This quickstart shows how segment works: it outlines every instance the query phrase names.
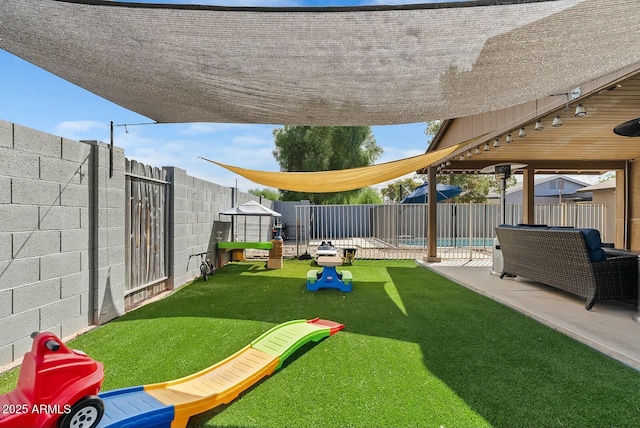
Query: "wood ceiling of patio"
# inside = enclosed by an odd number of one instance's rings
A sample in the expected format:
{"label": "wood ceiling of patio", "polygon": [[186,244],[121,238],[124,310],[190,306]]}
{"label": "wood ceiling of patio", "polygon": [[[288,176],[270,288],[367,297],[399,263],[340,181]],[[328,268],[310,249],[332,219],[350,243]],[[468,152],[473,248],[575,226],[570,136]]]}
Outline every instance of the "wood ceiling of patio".
{"label": "wood ceiling of patio", "polygon": [[[573,101],[565,112],[567,95],[550,96],[543,99],[495,112],[445,121],[442,131],[435,139],[428,151],[448,146],[458,140],[470,139],[471,134],[480,135],[486,132],[493,132],[458,151],[448,170],[477,170],[489,165],[506,162],[528,164],[540,173],[601,173],[611,170],[624,168],[625,162],[640,158],[640,139],[620,136],[613,133],[613,128],[623,122],[640,117],[640,67],[628,74],[623,72],[582,86],[582,95]],[[574,117],[576,106],[581,103],[585,106],[587,116]],[[473,150],[480,145],[481,154],[467,158],[466,154],[469,149]],[[552,121],[557,114],[561,117],[562,126],[552,128]],[[534,131],[534,123],[540,117],[545,129]],[[518,138],[518,130],[524,125],[527,135],[523,138]],[[513,143],[505,144],[505,137],[509,132],[513,136]],[[500,148],[493,148],[494,139],[499,138]],[[482,150],[486,141],[491,149],[487,152]],[[466,160],[458,161],[463,152]]]}

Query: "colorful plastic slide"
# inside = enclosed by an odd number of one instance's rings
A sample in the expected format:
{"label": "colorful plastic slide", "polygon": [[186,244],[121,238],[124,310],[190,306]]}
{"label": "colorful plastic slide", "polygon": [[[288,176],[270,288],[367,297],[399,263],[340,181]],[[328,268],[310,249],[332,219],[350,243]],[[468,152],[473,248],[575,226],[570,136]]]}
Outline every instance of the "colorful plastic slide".
{"label": "colorful plastic slide", "polygon": [[98,427],[139,428],[173,428],[186,427],[190,417],[231,401],[241,393],[264,377],[271,374],[280,367],[287,358],[300,347],[311,341],[317,342],[343,329],[344,325],[328,320],[315,319],[309,320],[294,320],[277,326],[265,333],[239,352],[208,368],[184,378],[162,383],[110,391],[99,394],[104,402],[105,410]]}

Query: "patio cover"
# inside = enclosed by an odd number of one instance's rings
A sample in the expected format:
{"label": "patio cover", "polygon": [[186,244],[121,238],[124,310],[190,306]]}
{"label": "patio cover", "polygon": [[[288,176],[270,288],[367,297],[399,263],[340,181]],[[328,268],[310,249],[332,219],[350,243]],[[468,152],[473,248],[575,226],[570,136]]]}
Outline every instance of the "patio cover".
{"label": "patio cover", "polygon": [[363,188],[386,181],[391,180],[425,167],[447,156],[466,142],[454,146],[412,157],[370,166],[349,169],[311,172],[272,172],[246,169],[225,164],[201,157],[201,159],[208,161],[240,175],[256,183],[282,190],[315,193],[339,192]]}
{"label": "patio cover", "polygon": [[117,104],[159,122],[230,122],[298,125],[374,125],[408,123],[459,117],[505,108],[554,93],[562,93],[638,61],[637,49],[640,44],[640,17],[636,0],[487,0],[416,5],[331,8],[265,8],[143,4],[93,0],[0,0],[0,47],[32,63]]}

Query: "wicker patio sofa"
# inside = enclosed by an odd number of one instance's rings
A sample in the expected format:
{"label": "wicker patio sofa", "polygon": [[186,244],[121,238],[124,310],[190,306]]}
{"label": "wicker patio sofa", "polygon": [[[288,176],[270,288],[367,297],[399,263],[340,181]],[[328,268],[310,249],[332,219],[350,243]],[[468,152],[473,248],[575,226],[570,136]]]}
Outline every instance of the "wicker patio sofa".
{"label": "wicker patio sofa", "polygon": [[589,311],[597,300],[610,299],[638,299],[638,260],[636,255],[624,255],[610,256],[603,251],[599,231],[591,229],[554,228],[502,225],[495,228],[503,258],[503,269],[500,279],[506,275],[519,276],[548,285],[587,299],[585,308]]}

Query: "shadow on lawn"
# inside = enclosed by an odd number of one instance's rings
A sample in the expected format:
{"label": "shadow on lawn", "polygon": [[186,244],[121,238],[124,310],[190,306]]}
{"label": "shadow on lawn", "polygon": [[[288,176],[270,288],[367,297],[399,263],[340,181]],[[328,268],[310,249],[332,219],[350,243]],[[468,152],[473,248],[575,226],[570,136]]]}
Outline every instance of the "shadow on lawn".
{"label": "shadow on lawn", "polygon": [[[622,365],[613,360],[561,334],[490,299],[470,291],[431,272],[428,283],[421,287],[415,287],[408,283],[405,269],[392,267],[387,270],[406,304],[408,317],[412,319],[411,325],[423,328],[411,328],[405,340],[416,342],[421,346],[425,367],[446,384],[477,413],[494,426],[530,426],[533,420],[544,425],[562,425],[562,421],[577,420],[579,426],[598,426],[604,420],[612,420],[602,415],[612,414],[607,403],[609,399],[626,401],[631,396],[638,397],[637,373],[628,368],[632,382],[620,382],[620,390],[614,377]],[[632,426],[640,422],[640,414],[630,411],[628,420],[622,417],[623,425]],[[402,323],[402,319],[387,320]],[[567,412],[575,414],[567,419]]]}
{"label": "shadow on lawn", "polygon": [[[584,346],[483,296],[479,295],[428,270],[412,264],[385,267],[371,263],[354,264],[348,268],[354,275],[353,293],[342,293],[337,290],[306,291],[305,285],[307,263],[287,263],[286,269],[271,271],[252,264],[233,264],[222,269],[207,282],[199,281],[169,297],[128,314],[115,322],[164,317],[204,317],[259,321],[277,324],[288,320],[320,317],[344,323],[346,332],[392,339],[419,344],[425,368],[443,382],[473,410],[494,426],[528,426],[545,414],[550,416],[546,423],[553,425],[565,419],[566,412],[580,412],[579,419],[589,426],[589,414],[597,415],[596,423],[610,412],[606,407],[607,400],[593,399],[599,397],[632,401],[638,398],[637,383],[627,382],[621,387],[613,378],[620,369],[619,364],[595,352],[586,351]],[[632,424],[640,421],[638,414],[630,414],[625,420]]]}
{"label": "shadow on lawn", "polygon": [[297,264],[295,272],[290,272],[291,265],[285,270],[267,270],[258,264],[228,264],[206,282],[201,280],[164,299],[142,307],[113,321],[114,323],[161,317],[203,317],[253,320],[277,324],[294,319],[309,319],[317,317],[338,321],[346,325],[348,331],[362,334],[408,340],[413,338],[390,330],[380,317],[382,313],[391,318],[406,316],[389,298],[384,289],[385,282],[361,280],[359,271],[368,268],[351,266],[354,277],[354,293],[343,293],[334,289],[324,289],[317,292],[306,291],[306,270],[319,267],[306,264]]}

